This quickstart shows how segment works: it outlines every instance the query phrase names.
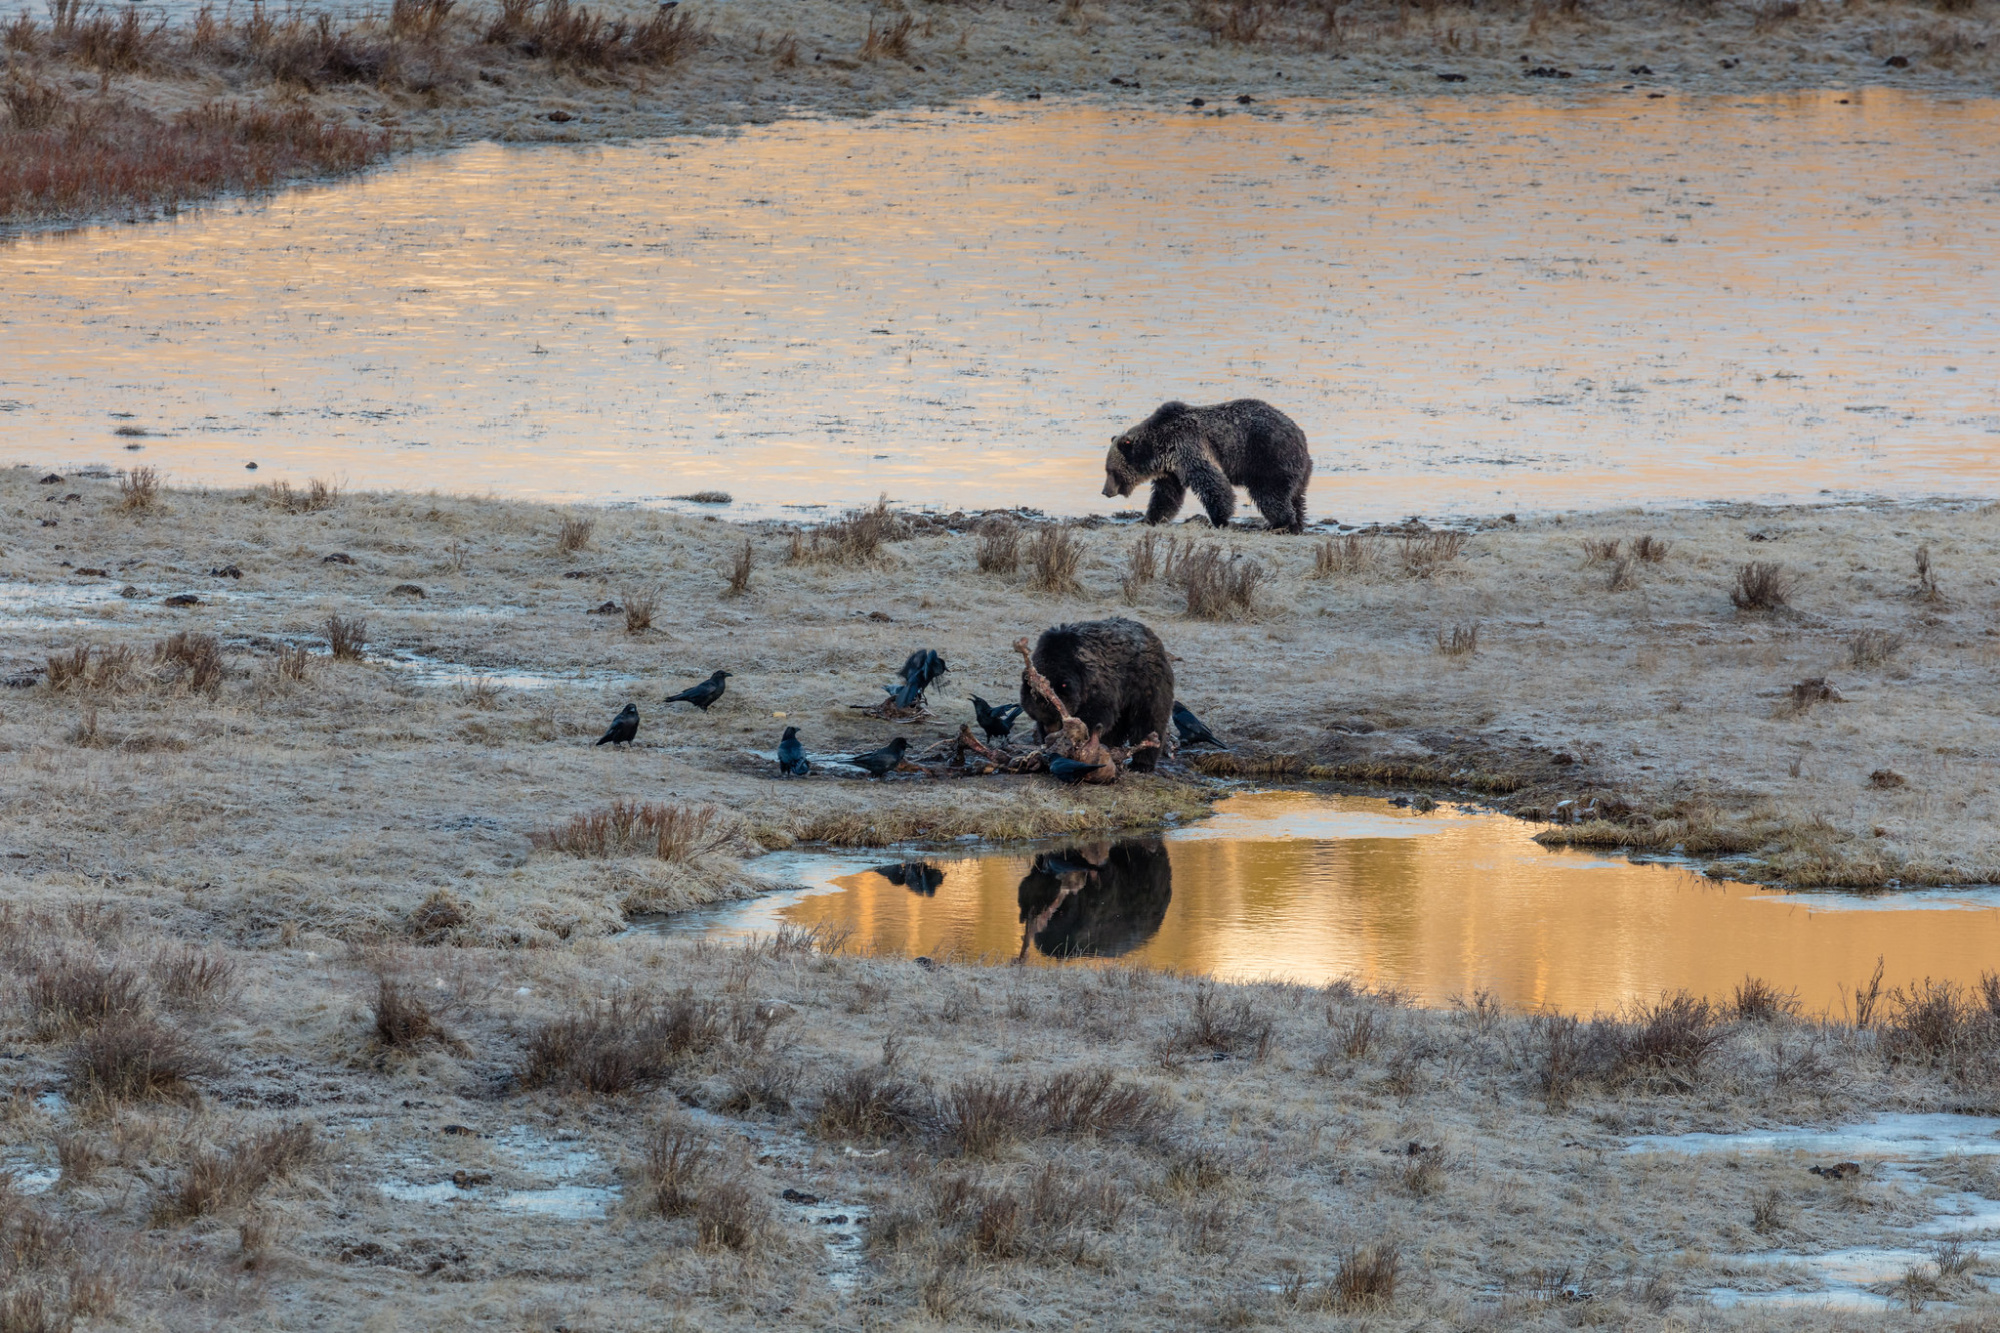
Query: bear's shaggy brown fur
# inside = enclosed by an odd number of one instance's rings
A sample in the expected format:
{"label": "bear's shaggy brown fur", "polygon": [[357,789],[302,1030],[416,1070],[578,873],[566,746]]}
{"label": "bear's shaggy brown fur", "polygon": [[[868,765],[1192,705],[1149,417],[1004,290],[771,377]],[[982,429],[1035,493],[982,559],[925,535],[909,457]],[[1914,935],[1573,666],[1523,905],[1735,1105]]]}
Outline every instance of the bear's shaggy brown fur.
{"label": "bear's shaggy brown fur", "polygon": [[[1155,732],[1163,742],[1169,739],[1174,693],[1174,675],[1163,643],[1151,629],[1128,618],[1115,618],[1099,621],[1060,625],[1044,631],[1031,655],[1035,668],[1045,676],[1070,713],[1098,732],[1106,745],[1137,745]],[[1020,696],[1024,711],[1037,722],[1036,740],[1041,741],[1057,730],[1061,720],[1046,699],[1029,687],[1024,670]],[[1133,768],[1150,769],[1157,750],[1133,756]]]}
{"label": "bear's shaggy brown fur", "polygon": [[1165,403],[1139,425],[1115,438],[1106,459],[1105,497],[1128,496],[1141,481],[1154,482],[1145,522],[1156,525],[1177,515],[1188,489],[1193,489],[1214,527],[1226,526],[1235,510],[1234,486],[1242,484],[1273,530],[1296,533],[1306,525],[1305,496],[1313,465],[1304,432],[1283,413],[1260,400],[1245,399],[1199,408],[1175,401]]}

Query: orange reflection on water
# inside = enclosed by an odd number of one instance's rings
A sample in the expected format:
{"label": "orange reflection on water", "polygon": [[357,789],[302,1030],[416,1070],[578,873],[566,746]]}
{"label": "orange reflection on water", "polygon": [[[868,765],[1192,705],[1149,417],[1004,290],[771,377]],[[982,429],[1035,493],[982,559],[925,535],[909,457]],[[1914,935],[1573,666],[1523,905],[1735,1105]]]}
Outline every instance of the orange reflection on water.
{"label": "orange reflection on water", "polygon": [[361,180],[160,222],[0,244],[0,396],[12,458],[127,461],[115,427],[147,429],[142,458],[181,482],[240,483],[253,457],[263,479],[343,475],[351,485],[651,502],[711,486],[736,495],[735,515],[874,499],[1095,511],[1104,441],[1164,398],[1268,397],[1297,417],[1316,446],[1313,513],[1350,517],[1848,491],[1986,493],[2000,429],[2000,323],[1992,293],[2000,103],[1871,91],[1763,97],[1275,101],[1250,113],[1005,104],[586,148],[476,146],[408,159]]}
{"label": "orange reflection on water", "polygon": [[[1513,1007],[1608,1012],[1680,987],[1722,999],[1748,974],[1797,991],[1807,1009],[1835,1011],[1883,956],[1891,984],[1924,975],[1969,982],[2000,963],[2000,905],[1976,892],[1900,895],[1872,900],[1846,895],[1787,895],[1745,884],[1713,882],[1675,866],[1545,851],[1530,840],[1531,828],[1508,818],[1449,808],[1422,816],[1375,799],[1274,792],[1226,799],[1214,819],[1161,840],[1142,841],[1124,864],[1145,866],[1154,854],[1170,866],[1170,891],[1154,904],[1155,885],[1121,886],[1143,937],[1126,949],[1114,922],[1083,920],[1083,950],[1141,965],[1233,979],[1285,979],[1318,985],[1345,976],[1436,1004],[1485,988]],[[924,859],[943,874],[929,893],[896,884],[874,870],[836,874],[829,888],[774,908],[783,922],[851,929],[856,945],[894,954],[1015,957],[1023,951],[1023,882],[1037,866],[1034,854],[1012,852],[978,857]],[[740,908],[728,929],[769,928],[771,908]],[[1082,874],[1078,895],[1102,891],[1106,880]],[[1105,860],[1102,846],[1056,866]],[[1026,957],[1039,965],[1054,961],[1030,941]]]}

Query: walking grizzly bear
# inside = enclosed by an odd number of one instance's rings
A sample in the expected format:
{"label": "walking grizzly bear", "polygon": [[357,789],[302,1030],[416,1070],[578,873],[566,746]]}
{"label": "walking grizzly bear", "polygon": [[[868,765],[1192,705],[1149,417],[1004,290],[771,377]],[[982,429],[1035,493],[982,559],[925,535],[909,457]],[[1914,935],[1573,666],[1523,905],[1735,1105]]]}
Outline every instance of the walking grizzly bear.
{"label": "walking grizzly bear", "polygon": [[[1071,713],[1100,735],[1106,745],[1137,745],[1154,732],[1165,742],[1169,737],[1174,696],[1174,675],[1160,637],[1143,624],[1122,617],[1099,621],[1060,625],[1043,631],[1031,656],[1035,668],[1043,674]],[[1024,670],[1020,693],[1023,710],[1035,720],[1038,743],[1057,730],[1061,719],[1047,700],[1029,686]],[[1157,750],[1133,757],[1133,768],[1150,769]]]}
{"label": "walking grizzly bear", "polygon": [[1313,465],[1304,432],[1282,412],[1259,400],[1242,399],[1206,407],[1193,407],[1175,400],[1163,404],[1139,425],[1114,439],[1106,459],[1105,497],[1129,496],[1140,482],[1154,482],[1145,520],[1149,525],[1169,521],[1179,513],[1187,490],[1193,489],[1214,527],[1225,527],[1235,510],[1234,486],[1243,485],[1273,531],[1300,533],[1306,524],[1305,496]]}

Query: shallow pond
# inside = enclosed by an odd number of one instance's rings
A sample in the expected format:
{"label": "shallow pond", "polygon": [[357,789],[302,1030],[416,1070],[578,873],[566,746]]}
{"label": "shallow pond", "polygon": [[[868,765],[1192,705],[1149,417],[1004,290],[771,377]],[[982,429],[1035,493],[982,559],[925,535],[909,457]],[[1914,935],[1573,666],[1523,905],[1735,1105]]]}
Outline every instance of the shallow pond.
{"label": "shallow pond", "polygon": [[758,863],[763,873],[804,888],[670,918],[647,929],[741,937],[787,924],[852,930],[852,946],[908,956],[972,955],[1047,964],[1108,958],[1232,979],[1285,979],[1318,985],[1344,976],[1436,1005],[1485,989],[1510,1006],[1608,1012],[1680,987],[1723,1000],[1748,973],[1797,992],[1807,1011],[1840,1008],[1882,955],[1890,984],[1925,976],[1973,981],[2000,958],[2000,895],[1988,889],[1878,895],[1790,894],[1708,879],[1681,866],[1546,850],[1532,842],[1533,825],[1459,806],[1421,813],[1376,798],[1265,791],[1222,800],[1213,818],[1162,837],[1041,848],[857,854],[783,853]]}
{"label": "shallow pond", "polygon": [[1313,514],[1346,520],[1688,499],[1987,492],[2000,431],[2000,331],[1990,273],[2000,226],[2000,104],[1870,91],[1653,100],[1640,93],[1124,110],[1053,102],[778,124],[732,135],[574,148],[480,146],[406,159],[365,179],[152,223],[0,244],[0,415],[11,457],[47,464],[145,461],[184,483],[342,475],[351,484],[657,503],[711,487],[737,497],[727,514],[810,514],[886,492],[903,502],[1097,512],[1105,441],[1163,398],[1270,397],[1298,417],[1317,448]]}

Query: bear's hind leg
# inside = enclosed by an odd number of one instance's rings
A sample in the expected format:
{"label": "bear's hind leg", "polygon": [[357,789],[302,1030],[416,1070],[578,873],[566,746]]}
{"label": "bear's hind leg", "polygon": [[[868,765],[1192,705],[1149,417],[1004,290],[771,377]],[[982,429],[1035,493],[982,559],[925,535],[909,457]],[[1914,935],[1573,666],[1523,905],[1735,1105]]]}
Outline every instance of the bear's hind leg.
{"label": "bear's hind leg", "polygon": [[1296,504],[1291,492],[1274,492],[1253,490],[1250,497],[1273,531],[1295,532],[1300,530],[1302,505]]}
{"label": "bear's hind leg", "polygon": [[1170,473],[1154,479],[1149,505],[1145,517],[1145,523],[1155,525],[1170,521],[1179,513],[1185,498],[1185,488],[1180,479]]}
{"label": "bear's hind leg", "polygon": [[1204,506],[1211,526],[1218,529],[1225,528],[1234,514],[1236,502],[1234,488],[1224,473],[1211,462],[1202,462],[1190,471],[1185,480]]}

